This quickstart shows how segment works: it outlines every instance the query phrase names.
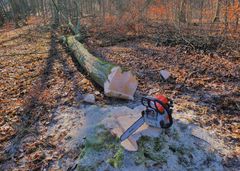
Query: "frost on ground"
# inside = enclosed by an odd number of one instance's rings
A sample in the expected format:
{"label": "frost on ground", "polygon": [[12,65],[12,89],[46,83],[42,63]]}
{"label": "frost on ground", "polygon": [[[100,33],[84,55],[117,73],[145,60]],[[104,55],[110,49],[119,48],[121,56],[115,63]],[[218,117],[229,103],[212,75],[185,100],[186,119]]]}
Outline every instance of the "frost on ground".
{"label": "frost on ground", "polygon": [[[64,156],[58,162],[53,164],[53,168],[59,168],[66,170],[70,168],[74,170],[135,170],[203,170],[224,170],[222,163],[222,159],[217,152],[224,153],[219,149],[224,149],[222,143],[207,133],[201,128],[190,124],[180,118],[176,120],[173,126],[167,130],[159,130],[158,136],[150,136],[146,135],[142,136],[137,140],[138,148],[138,152],[127,152],[121,145],[118,137],[112,135],[111,130],[117,127],[116,121],[116,117],[124,115],[138,118],[140,116],[141,106],[131,109],[125,106],[121,107],[112,107],[110,106],[100,107],[93,105],[91,106],[82,106],[78,108],[63,106],[58,108],[55,114],[55,124],[49,127],[47,134],[52,136],[59,140],[57,146],[60,148],[65,148]],[[78,154],[75,158],[69,159],[70,154]]]}

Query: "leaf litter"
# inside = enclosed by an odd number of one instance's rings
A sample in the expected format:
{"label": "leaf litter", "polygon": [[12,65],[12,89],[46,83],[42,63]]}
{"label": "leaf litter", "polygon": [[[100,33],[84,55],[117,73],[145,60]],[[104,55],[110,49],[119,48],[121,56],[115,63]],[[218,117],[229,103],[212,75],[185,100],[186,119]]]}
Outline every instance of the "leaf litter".
{"label": "leaf litter", "polygon": [[[61,161],[65,160],[72,164],[79,154],[79,147],[67,152],[64,146],[59,146],[59,140],[65,139],[70,129],[65,127],[66,123],[60,124],[56,136],[47,134],[50,125],[54,125],[54,116],[59,106],[78,106],[82,104],[79,100],[83,94],[96,94],[96,104],[102,105],[109,104],[128,105],[128,103],[104,97],[102,90],[98,88],[84,72],[79,72],[79,68],[71,57],[57,40],[57,33],[48,26],[41,26],[37,23],[14,30],[2,32],[0,36],[0,54],[1,58],[0,67],[1,72],[0,113],[0,162],[1,168],[8,169],[13,168],[38,170],[46,168],[58,168],[55,161]],[[175,100],[175,113],[186,112],[190,115],[177,116],[185,118],[190,122],[205,128],[213,133],[229,147],[231,152],[225,158],[224,163],[227,168],[236,167],[240,150],[238,146],[240,139],[239,126],[240,122],[239,118],[240,100],[239,93],[240,75],[239,60],[233,61],[226,56],[213,54],[200,54],[194,51],[188,52],[181,46],[164,46],[156,47],[154,42],[143,38],[124,41],[108,47],[100,47],[96,42],[102,40],[93,40],[89,39],[85,43],[93,52],[102,56],[107,60],[133,70],[137,75],[140,83],[137,96],[149,94],[163,93]],[[166,68],[171,74],[171,78],[166,81],[161,80],[159,71]],[[114,156],[110,162],[115,165]],[[27,55],[17,55],[21,53]]]}

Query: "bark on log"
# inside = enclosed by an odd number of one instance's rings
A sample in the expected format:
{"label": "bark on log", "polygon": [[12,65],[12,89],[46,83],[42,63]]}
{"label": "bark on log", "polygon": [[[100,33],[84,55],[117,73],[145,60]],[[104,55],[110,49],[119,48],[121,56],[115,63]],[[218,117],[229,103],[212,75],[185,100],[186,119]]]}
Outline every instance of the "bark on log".
{"label": "bark on log", "polygon": [[65,39],[66,43],[69,48],[73,53],[78,62],[94,81],[104,88],[104,93],[106,96],[133,100],[133,96],[136,90],[138,83],[136,77],[129,71],[123,72],[121,68],[120,67],[105,61],[90,54],[86,48],[84,48],[83,44],[76,40],[74,36],[70,36]]}

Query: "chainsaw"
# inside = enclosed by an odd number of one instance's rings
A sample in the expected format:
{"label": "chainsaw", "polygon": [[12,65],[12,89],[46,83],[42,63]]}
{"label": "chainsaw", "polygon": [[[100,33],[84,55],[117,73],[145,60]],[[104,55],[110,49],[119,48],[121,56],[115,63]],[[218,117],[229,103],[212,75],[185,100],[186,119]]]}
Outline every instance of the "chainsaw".
{"label": "chainsaw", "polygon": [[123,141],[125,140],[131,135],[139,128],[145,123],[150,126],[160,128],[166,129],[171,127],[173,123],[172,115],[173,109],[173,104],[172,100],[169,99],[164,96],[160,95],[159,95],[154,98],[155,97],[143,97],[141,100],[142,105],[146,107],[146,109],[142,111],[142,117],[141,117],[131,126],[121,135],[120,140]]}

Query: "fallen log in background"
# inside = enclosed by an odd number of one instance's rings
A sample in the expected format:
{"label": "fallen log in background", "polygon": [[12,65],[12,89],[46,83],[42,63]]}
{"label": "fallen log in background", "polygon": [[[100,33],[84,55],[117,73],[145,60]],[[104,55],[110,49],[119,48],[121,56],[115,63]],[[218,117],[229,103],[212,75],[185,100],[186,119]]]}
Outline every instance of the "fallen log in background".
{"label": "fallen log in background", "polygon": [[106,96],[133,100],[133,96],[136,90],[138,83],[136,77],[129,71],[123,72],[121,68],[120,67],[105,61],[90,54],[86,48],[77,40],[76,40],[74,36],[70,36],[65,39],[65,40],[68,47],[73,53],[78,62],[94,81],[104,88],[104,93]]}

